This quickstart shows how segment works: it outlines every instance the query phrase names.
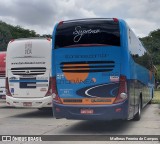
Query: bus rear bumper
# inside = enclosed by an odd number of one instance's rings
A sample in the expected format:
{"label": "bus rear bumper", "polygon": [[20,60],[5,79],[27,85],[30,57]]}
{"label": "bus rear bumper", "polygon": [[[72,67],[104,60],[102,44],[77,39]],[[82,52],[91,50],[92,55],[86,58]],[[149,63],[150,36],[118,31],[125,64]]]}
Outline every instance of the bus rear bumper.
{"label": "bus rear bumper", "polygon": [[17,98],[9,96],[6,96],[6,102],[7,106],[20,107],[25,107],[36,108],[51,107],[52,105],[52,96],[48,96],[40,98]]}
{"label": "bus rear bumper", "polygon": [[[121,119],[122,120],[126,120],[128,117],[128,105],[127,101],[124,102],[119,104],[105,105],[68,105],[58,104],[53,102],[53,114],[55,117],[56,118],[64,118],[68,119],[83,120],[117,120]],[[86,110],[84,109],[93,110],[93,113],[91,114],[81,114],[81,110]]]}

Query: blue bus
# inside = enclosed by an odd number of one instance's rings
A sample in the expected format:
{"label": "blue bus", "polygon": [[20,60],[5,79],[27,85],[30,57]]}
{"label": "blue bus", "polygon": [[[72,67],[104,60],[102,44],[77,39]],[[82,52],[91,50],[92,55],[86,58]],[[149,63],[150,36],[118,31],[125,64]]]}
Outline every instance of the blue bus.
{"label": "blue bus", "polygon": [[52,64],[53,90],[54,94],[53,101],[53,113],[56,118],[61,118],[83,120],[115,120],[119,119],[124,120],[129,120],[131,119],[140,120],[142,108],[146,105],[151,102],[154,94],[154,74],[153,70],[154,68],[151,57],[125,21],[117,18],[100,18],[96,19],[83,19],[64,21],[59,22],[54,29],[52,39]]}

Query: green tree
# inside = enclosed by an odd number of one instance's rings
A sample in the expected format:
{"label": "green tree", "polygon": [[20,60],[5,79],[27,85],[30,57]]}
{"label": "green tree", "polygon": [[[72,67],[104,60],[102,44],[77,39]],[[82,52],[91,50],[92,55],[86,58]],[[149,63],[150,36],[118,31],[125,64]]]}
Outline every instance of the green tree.
{"label": "green tree", "polygon": [[20,26],[14,26],[7,24],[4,22],[0,21],[0,51],[5,51],[7,47],[8,43],[11,39],[23,38],[34,37],[38,37],[41,35],[37,34],[36,33],[34,30],[25,29]]}
{"label": "green tree", "polygon": [[160,80],[160,29],[156,29],[158,30],[155,30],[151,32],[150,33],[148,36],[141,38],[140,39],[144,45],[145,48],[149,51],[152,56],[153,63],[157,68],[158,71],[157,72],[156,78],[159,82]]}

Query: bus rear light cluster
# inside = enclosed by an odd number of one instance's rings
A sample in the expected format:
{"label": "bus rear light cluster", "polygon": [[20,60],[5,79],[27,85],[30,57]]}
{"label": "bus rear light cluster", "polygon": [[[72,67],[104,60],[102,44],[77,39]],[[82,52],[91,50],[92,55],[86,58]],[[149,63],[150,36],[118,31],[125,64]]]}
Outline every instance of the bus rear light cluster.
{"label": "bus rear light cluster", "polygon": [[10,43],[11,43],[16,40],[12,39],[11,38]]}
{"label": "bus rear light cluster", "polygon": [[63,21],[60,21],[58,25],[59,26],[63,24]]}
{"label": "bus rear light cluster", "polygon": [[9,89],[8,77],[6,77],[6,95],[8,96],[12,96],[12,95]]}
{"label": "bus rear light cluster", "polygon": [[126,76],[122,76],[121,74],[120,79],[120,83],[119,87],[118,94],[114,102],[115,103],[120,103],[126,100],[127,98],[127,85]]}
{"label": "bus rear light cluster", "polygon": [[113,18],[114,23],[115,22],[118,22],[118,19],[117,18]]}
{"label": "bus rear light cluster", "polygon": [[51,41],[51,38],[45,38],[49,41]]}
{"label": "bus rear light cluster", "polygon": [[45,96],[51,96],[52,94],[52,78],[50,77],[49,81],[49,85],[48,90]]}
{"label": "bus rear light cluster", "polygon": [[59,96],[58,95],[56,84],[56,77],[53,77],[52,80],[52,85],[53,97],[53,101],[57,103],[62,103],[62,102]]}
{"label": "bus rear light cluster", "polygon": [[126,99],[127,98],[127,94],[125,93],[121,93],[120,95],[121,99]]}

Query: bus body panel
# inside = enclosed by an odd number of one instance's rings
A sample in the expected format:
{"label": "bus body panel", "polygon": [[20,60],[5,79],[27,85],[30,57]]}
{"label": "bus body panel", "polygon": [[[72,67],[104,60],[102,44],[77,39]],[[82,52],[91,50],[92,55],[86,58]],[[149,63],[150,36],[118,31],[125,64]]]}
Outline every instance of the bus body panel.
{"label": "bus body panel", "polygon": [[[45,96],[48,91],[50,83],[51,71],[51,41],[50,41],[46,39],[19,39],[21,40],[16,40],[8,44],[7,53],[7,67],[6,69],[7,73],[7,77],[9,88],[9,90],[11,94],[11,96],[7,96],[7,103],[11,106],[17,106],[17,107],[21,106],[36,107],[51,107],[51,95]],[[35,103],[37,97],[37,104],[35,104]],[[28,98],[28,106],[26,101]]]}

